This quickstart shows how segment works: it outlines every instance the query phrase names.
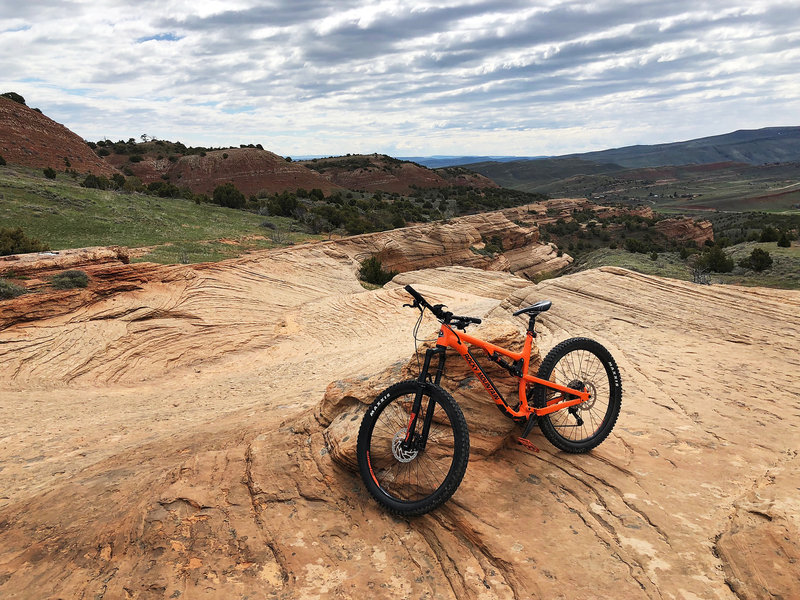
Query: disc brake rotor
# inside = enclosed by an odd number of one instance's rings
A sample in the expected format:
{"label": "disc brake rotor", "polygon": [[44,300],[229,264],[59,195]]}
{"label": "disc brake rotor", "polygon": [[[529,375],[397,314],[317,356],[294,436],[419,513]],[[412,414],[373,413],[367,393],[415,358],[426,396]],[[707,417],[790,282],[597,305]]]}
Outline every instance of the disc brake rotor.
{"label": "disc brake rotor", "polygon": [[[596,389],[593,383],[575,379],[568,384],[567,387],[577,390],[585,391],[589,393],[589,398],[588,400],[577,405],[572,408],[583,410],[591,410],[593,407],[596,400]],[[568,397],[570,400],[578,397],[574,395],[569,395]]]}
{"label": "disc brake rotor", "polygon": [[397,432],[394,436],[392,442],[392,452],[395,458],[400,462],[407,463],[415,459],[418,453],[418,450],[403,450],[402,445],[407,433],[405,429],[404,429]]}

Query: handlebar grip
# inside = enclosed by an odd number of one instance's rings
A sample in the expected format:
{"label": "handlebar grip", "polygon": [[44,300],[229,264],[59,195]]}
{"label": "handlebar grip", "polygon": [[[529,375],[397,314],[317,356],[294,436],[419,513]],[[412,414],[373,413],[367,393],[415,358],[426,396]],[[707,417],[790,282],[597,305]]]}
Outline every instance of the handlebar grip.
{"label": "handlebar grip", "polygon": [[418,302],[424,305],[428,304],[420,294],[410,285],[406,285],[404,289]]}
{"label": "handlebar grip", "polygon": [[479,318],[464,316],[455,316],[455,315],[451,318],[454,320],[459,320],[463,322],[468,323],[481,324],[482,320]]}

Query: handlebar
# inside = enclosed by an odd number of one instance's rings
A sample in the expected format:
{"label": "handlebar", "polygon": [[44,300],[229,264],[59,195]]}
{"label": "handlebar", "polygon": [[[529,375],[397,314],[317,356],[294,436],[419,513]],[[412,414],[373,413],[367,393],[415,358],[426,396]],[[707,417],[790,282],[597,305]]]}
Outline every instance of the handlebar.
{"label": "handlebar", "polygon": [[454,315],[452,312],[444,310],[444,304],[432,305],[425,300],[423,296],[410,285],[406,285],[404,289],[414,298],[414,304],[409,306],[416,308],[423,307],[429,309],[438,320],[446,324],[452,324],[457,327],[462,329],[467,325],[472,323],[479,324],[483,321],[479,318]]}

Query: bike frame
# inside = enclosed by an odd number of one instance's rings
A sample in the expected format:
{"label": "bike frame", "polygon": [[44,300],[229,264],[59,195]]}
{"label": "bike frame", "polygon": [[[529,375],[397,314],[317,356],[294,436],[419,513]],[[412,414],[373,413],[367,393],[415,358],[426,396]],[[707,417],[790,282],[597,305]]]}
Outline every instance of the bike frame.
{"label": "bike frame", "polygon": [[[464,333],[454,331],[450,325],[442,323],[436,344],[436,348],[427,350],[424,364],[419,380],[424,383],[428,378],[428,372],[432,358],[438,355],[439,358],[434,383],[439,386],[444,370],[446,348],[451,348],[461,355],[501,411],[509,417],[516,420],[526,420],[533,415],[542,416],[583,403],[590,399],[590,393],[584,390],[573,389],[528,374],[534,334],[527,332],[522,352],[516,353]],[[519,406],[515,409],[508,405],[500,392],[472,355],[468,346],[480,347],[488,354],[489,359],[499,364],[519,379]],[[529,406],[527,392],[529,384],[538,384],[562,393],[549,401],[546,407],[536,408]],[[499,357],[505,357],[513,360],[510,365]]]}

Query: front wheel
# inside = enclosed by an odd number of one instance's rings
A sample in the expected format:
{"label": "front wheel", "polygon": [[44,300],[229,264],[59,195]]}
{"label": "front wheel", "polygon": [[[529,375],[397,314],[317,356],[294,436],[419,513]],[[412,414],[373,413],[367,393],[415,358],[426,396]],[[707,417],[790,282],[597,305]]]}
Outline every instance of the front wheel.
{"label": "front wheel", "polygon": [[[393,512],[407,516],[415,516],[427,513],[447,501],[456,490],[464,475],[469,457],[469,436],[466,422],[460,408],[450,394],[440,387],[412,380],[395,384],[380,394],[364,415],[359,432],[357,451],[360,474],[368,490],[376,500]],[[422,394],[419,414],[410,435],[408,430],[412,419],[412,409],[418,390]],[[423,435],[425,422],[429,423],[427,436]]]}
{"label": "front wheel", "polygon": [[[572,338],[557,345],[548,354],[539,368],[538,377],[569,388],[590,391],[590,397],[588,401],[538,417],[540,428],[545,437],[555,446],[561,450],[572,453],[584,453],[603,442],[614,427],[620,411],[622,390],[619,370],[611,354],[599,342],[586,338]],[[536,384],[533,395],[535,408],[545,408],[548,404],[561,399],[562,393]]]}

